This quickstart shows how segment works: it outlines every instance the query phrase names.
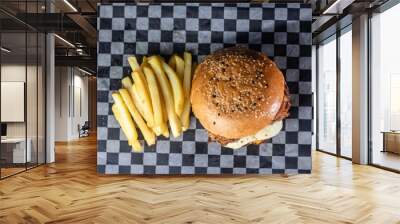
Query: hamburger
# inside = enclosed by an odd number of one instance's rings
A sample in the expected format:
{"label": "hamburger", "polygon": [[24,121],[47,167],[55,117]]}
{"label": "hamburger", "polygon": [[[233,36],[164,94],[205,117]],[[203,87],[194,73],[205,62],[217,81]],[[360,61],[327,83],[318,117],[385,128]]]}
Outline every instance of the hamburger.
{"label": "hamburger", "polygon": [[210,139],[220,143],[226,147],[236,149],[249,144],[260,144],[266,140],[271,138],[279,133],[282,127],[282,120],[289,116],[290,102],[288,89],[282,73],[273,61],[270,60],[265,54],[242,47],[232,47],[219,50],[208,56],[204,60],[196,69],[192,83],[192,88],[190,97],[193,112],[204,128],[208,131]]}

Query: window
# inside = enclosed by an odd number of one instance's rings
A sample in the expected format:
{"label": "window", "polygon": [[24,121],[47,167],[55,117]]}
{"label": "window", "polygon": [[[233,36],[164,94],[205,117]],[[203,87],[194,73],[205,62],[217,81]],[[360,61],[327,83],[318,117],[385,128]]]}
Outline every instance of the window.
{"label": "window", "polygon": [[398,57],[398,52],[400,52],[400,45],[398,40],[400,39],[400,32],[396,28],[400,19],[400,4],[399,4],[379,14],[374,14],[371,20],[371,69],[370,86],[371,90],[370,105],[370,140],[372,141],[370,155],[373,164],[397,170],[400,170],[400,102],[399,98],[400,92],[400,65]]}
{"label": "window", "polygon": [[348,28],[344,30],[340,37],[340,101],[340,155],[345,157],[352,158],[352,38],[351,25]]}
{"label": "window", "polygon": [[336,136],[337,131],[336,126],[336,84],[337,80],[336,63],[336,40],[334,36],[331,40],[319,45],[318,52],[318,84],[317,88],[318,96],[318,120],[317,149],[332,153],[336,153]]}
{"label": "window", "polygon": [[400,101],[398,97],[400,93],[400,73],[393,73],[395,74],[390,74],[390,105],[389,103],[390,108],[389,113],[390,115],[389,120],[390,126],[390,130],[400,130]]}
{"label": "window", "polygon": [[338,35],[334,35],[319,44],[317,52],[317,128],[317,149],[326,152],[347,158],[352,158],[352,65],[352,27],[351,24],[338,32]]}

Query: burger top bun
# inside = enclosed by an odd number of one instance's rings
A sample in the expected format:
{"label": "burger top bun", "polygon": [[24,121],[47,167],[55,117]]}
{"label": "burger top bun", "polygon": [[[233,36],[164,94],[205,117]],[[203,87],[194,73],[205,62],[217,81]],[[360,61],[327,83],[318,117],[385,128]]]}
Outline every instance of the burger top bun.
{"label": "burger top bun", "polygon": [[282,73],[273,61],[272,61],[263,53],[241,47],[232,47],[217,51],[206,57],[202,63],[198,65],[194,75],[190,97],[194,114],[199,120],[203,127],[213,134],[219,136],[230,139],[236,139],[255,134],[261,129],[274,122],[275,118],[281,107],[285,94],[285,81]]}

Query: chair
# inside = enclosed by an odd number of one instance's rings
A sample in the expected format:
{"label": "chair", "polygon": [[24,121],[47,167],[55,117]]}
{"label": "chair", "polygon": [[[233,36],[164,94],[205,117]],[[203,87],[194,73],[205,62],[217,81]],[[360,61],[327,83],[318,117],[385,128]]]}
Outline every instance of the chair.
{"label": "chair", "polygon": [[90,127],[89,121],[85,121],[85,122],[80,128],[80,125],[78,125],[79,133],[79,138],[83,137],[87,137],[89,135],[89,131]]}

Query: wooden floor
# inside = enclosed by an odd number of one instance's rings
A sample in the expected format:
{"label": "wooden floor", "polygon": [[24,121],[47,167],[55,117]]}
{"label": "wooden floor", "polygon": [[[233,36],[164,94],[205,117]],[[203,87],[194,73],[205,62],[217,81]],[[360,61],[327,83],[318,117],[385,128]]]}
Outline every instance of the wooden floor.
{"label": "wooden floor", "polygon": [[392,168],[390,169],[400,170],[400,155],[398,154],[393,153],[389,152],[383,152],[376,150],[373,155],[373,160],[374,164],[380,165],[382,166]]}
{"label": "wooden floor", "polygon": [[8,168],[10,167],[4,168],[5,167],[1,168],[1,177],[5,177],[21,172],[25,170],[25,167],[21,168]]}
{"label": "wooden floor", "polygon": [[55,164],[40,167],[0,181],[0,223],[173,223],[380,223],[400,223],[400,175],[372,167],[353,165],[348,161],[317,152],[313,154],[313,173],[309,175],[297,175],[288,177],[276,175],[271,176],[201,177],[146,177],[124,176],[100,176],[96,174],[96,142],[94,138],[86,138],[85,140],[57,145]]}

